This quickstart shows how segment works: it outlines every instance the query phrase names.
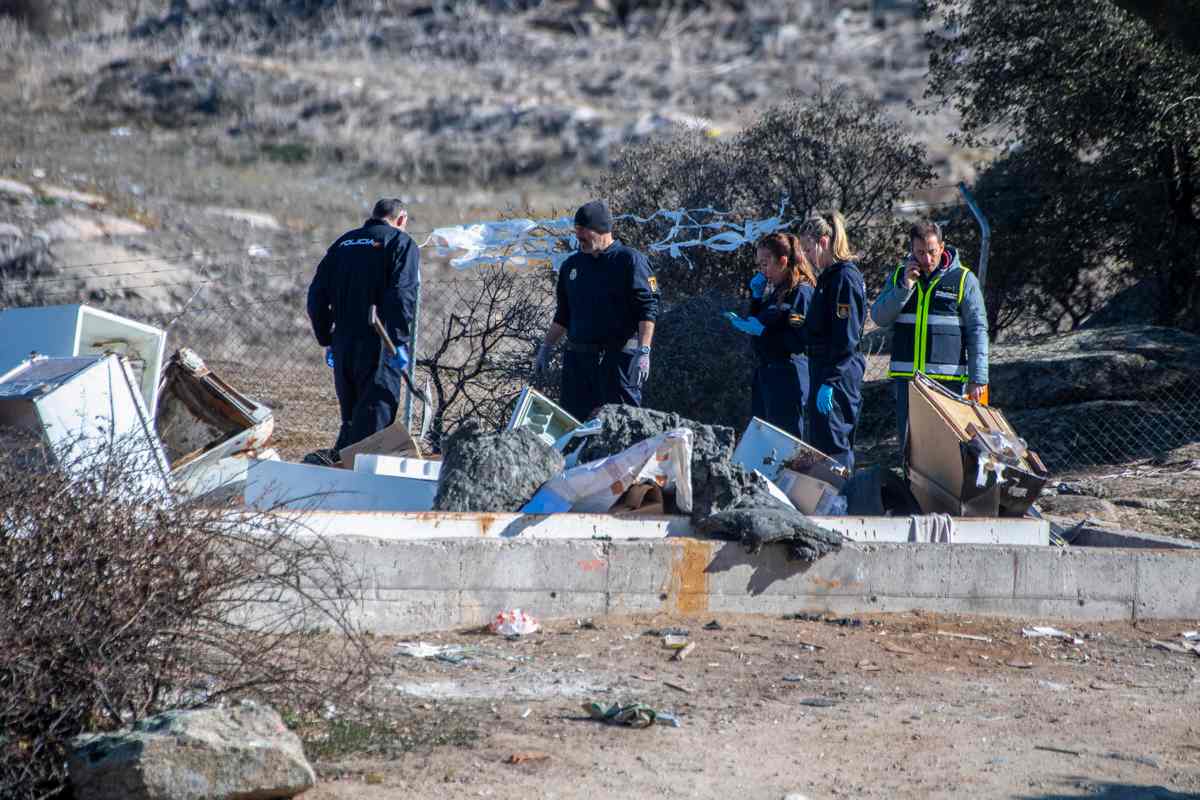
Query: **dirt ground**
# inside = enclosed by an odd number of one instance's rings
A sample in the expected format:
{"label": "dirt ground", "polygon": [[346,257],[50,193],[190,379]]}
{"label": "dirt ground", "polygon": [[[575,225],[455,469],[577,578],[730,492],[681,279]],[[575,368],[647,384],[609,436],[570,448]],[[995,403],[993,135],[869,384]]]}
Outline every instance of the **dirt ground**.
{"label": "dirt ground", "polygon": [[[812,798],[852,797],[911,798],[1009,797],[1200,798],[1200,656],[1156,649],[1153,640],[1177,641],[1198,623],[1059,625],[1072,639],[1023,638],[1022,627],[1049,622],[947,617],[915,612],[838,621],[735,615],[716,616],[720,631],[705,628],[712,618],[634,617],[551,623],[543,631],[515,641],[477,631],[426,635],[424,642],[463,647],[461,664],[395,655],[395,669],[382,688],[397,709],[355,753],[316,758],[321,779],[306,800],[387,800],[411,797],[577,798],[610,797],[782,798],[791,794]],[[592,701],[602,704],[640,702],[677,715],[681,725],[636,729],[593,722],[581,706]],[[685,627],[696,648],[680,663],[651,630]]]}

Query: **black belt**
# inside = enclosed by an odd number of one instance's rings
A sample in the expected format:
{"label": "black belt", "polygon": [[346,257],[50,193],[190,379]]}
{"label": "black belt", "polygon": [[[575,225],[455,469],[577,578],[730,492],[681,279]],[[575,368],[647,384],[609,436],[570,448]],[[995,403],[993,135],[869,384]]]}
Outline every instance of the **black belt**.
{"label": "black belt", "polygon": [[599,354],[617,350],[621,350],[627,346],[636,347],[636,339],[630,339],[626,341],[616,341],[605,343],[585,343],[568,340],[565,345],[566,350],[576,352],[594,354]]}

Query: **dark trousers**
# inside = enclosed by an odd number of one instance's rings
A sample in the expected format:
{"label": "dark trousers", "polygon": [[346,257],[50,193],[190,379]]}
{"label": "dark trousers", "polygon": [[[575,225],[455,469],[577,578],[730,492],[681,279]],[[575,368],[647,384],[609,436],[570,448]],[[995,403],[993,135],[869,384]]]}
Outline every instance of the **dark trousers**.
{"label": "dark trousers", "polygon": [[[862,406],[861,390],[866,363],[861,356],[856,356],[843,364],[836,370],[810,358],[812,378],[808,407],[808,422],[809,444],[836,460],[852,472],[854,467],[854,447],[857,426]],[[816,398],[822,382],[831,386],[833,391],[832,409],[828,415],[822,414],[816,409]]]}
{"label": "dark trousers", "polygon": [[[893,380],[898,433],[898,440],[902,455],[906,453],[906,438],[908,426],[909,406],[908,400],[909,380],[905,378],[897,378]],[[939,385],[960,397],[965,395],[966,383],[962,382],[954,382],[938,381]]]}
{"label": "dark trousers", "polygon": [[800,439],[806,439],[805,415],[810,379],[807,358],[797,357],[792,359],[760,363],[755,369],[752,385],[752,415],[766,421]]}
{"label": "dark trousers", "polygon": [[579,420],[585,420],[602,405],[609,404],[641,405],[641,388],[638,383],[637,366],[637,354],[614,348],[603,352],[584,352],[567,349],[563,356],[562,387],[561,399],[563,409]]}
{"label": "dark trousers", "polygon": [[341,450],[388,426],[394,421],[399,404],[402,379],[398,370],[386,363],[382,353],[383,345],[377,336],[369,338],[340,342],[335,340],[333,348],[335,386],[341,413],[341,426],[335,448]]}

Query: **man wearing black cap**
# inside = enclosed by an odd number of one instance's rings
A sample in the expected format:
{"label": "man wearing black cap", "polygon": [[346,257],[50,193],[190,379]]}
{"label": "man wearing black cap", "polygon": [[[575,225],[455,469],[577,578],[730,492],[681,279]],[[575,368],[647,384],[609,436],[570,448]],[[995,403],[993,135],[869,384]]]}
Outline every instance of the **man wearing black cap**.
{"label": "man wearing black cap", "polygon": [[580,248],[560,266],[556,289],[557,309],[535,360],[535,370],[541,374],[548,367],[556,343],[567,334],[563,363],[561,400],[563,408],[578,419],[587,419],[601,404],[616,403],[641,406],[641,389],[649,375],[651,346],[658,307],[658,286],[645,255],[614,240],[612,233],[612,215],[606,203],[598,200],[584,204],[575,214],[575,233]]}
{"label": "man wearing black cap", "polygon": [[[420,281],[420,248],[405,231],[409,215],[398,198],[380,199],[364,225],[346,233],[333,243],[319,264],[308,291],[307,309],[317,343],[327,348],[326,357],[334,371],[334,381],[341,412],[341,428],[330,460],[336,460],[336,452],[392,424],[398,410],[402,371],[408,368],[412,327]],[[394,357],[385,354],[383,342],[369,322],[369,308],[373,305],[398,350]]]}

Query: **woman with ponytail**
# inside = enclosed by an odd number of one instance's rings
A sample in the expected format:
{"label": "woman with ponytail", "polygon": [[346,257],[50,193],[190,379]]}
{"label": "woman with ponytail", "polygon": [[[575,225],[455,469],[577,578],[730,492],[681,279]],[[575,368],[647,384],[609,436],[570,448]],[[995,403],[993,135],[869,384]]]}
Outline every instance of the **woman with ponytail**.
{"label": "woman with ponytail", "polygon": [[752,384],[752,414],[799,438],[805,438],[804,416],[809,392],[809,368],[802,331],[816,281],[812,268],[805,256],[796,237],[785,233],[772,233],[759,240],[756,246],[756,260],[759,270],[750,281],[751,299],[750,315],[745,321],[730,313],[732,325],[751,336],[757,361]]}
{"label": "woman with ponytail", "polygon": [[855,434],[862,404],[862,386],[866,361],[858,351],[867,313],[864,278],[854,261],[843,216],[836,210],[816,211],[800,225],[799,241],[807,259],[820,272],[803,331],[808,352],[812,393],[807,407],[809,442],[853,471]]}

